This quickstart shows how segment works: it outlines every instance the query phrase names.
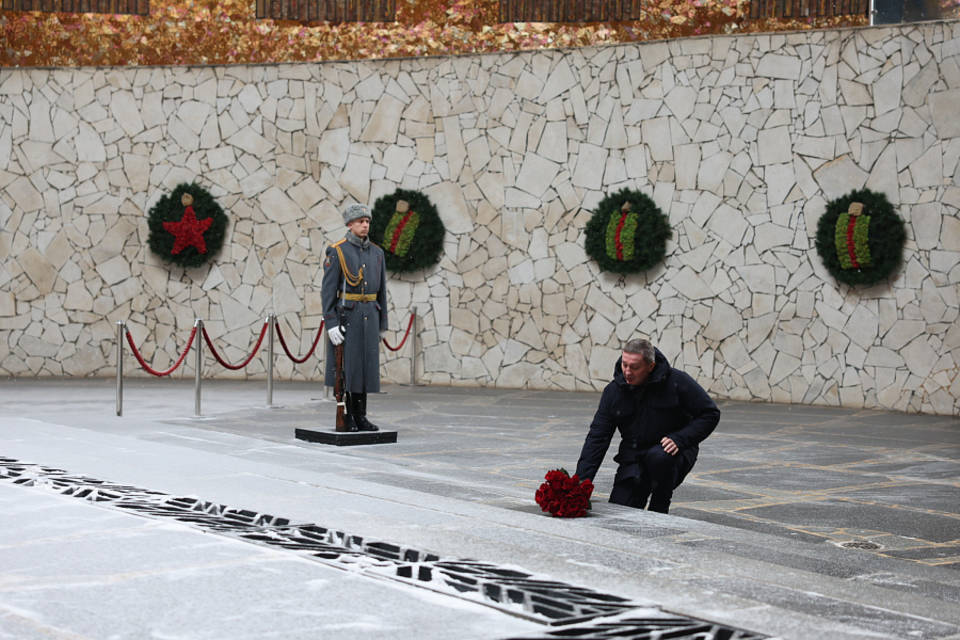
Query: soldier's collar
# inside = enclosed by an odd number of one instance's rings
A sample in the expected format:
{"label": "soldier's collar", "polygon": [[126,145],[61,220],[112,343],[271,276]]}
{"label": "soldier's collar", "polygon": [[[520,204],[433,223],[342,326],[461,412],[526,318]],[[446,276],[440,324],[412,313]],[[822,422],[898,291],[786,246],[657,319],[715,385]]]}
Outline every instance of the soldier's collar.
{"label": "soldier's collar", "polygon": [[351,230],[346,233],[346,240],[352,244],[361,248],[367,248],[370,243],[369,237],[365,238],[361,238],[355,235]]}

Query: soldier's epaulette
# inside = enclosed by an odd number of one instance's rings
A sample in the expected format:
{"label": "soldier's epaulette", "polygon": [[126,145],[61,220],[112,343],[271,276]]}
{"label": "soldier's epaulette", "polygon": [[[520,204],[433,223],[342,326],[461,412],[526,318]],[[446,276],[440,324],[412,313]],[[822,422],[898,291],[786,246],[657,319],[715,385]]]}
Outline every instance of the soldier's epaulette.
{"label": "soldier's epaulette", "polygon": [[339,246],[345,242],[346,242],[346,238],[343,238],[338,241],[328,246],[328,250],[330,249],[334,249]]}

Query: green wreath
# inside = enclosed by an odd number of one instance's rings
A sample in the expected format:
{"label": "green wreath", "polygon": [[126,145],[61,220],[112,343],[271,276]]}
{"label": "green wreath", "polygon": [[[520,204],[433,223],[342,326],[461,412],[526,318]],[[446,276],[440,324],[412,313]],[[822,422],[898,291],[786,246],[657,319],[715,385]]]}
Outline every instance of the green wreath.
{"label": "green wreath", "polygon": [[397,189],[394,193],[378,198],[373,207],[370,234],[371,240],[384,248],[386,268],[395,272],[412,272],[430,267],[439,262],[443,249],[445,229],[435,207],[423,193],[411,190]]}
{"label": "green wreath", "polygon": [[645,271],[663,260],[666,253],[666,243],[672,234],[668,219],[648,196],[636,190],[623,189],[602,199],[586,226],[585,250],[587,254],[598,263],[602,269],[618,273],[632,273]]}
{"label": "green wreath", "polygon": [[828,203],[826,211],[817,224],[816,249],[828,271],[839,281],[851,285],[870,285],[886,280],[901,263],[906,236],[904,223],[884,194],[865,189],[851,192]]}
{"label": "green wreath", "polygon": [[227,216],[209,192],[195,184],[181,183],[169,194],[162,197],[150,210],[148,216],[149,235],[148,242],[150,249],[162,259],[182,267],[197,267],[209,261],[222,248],[227,224]]}

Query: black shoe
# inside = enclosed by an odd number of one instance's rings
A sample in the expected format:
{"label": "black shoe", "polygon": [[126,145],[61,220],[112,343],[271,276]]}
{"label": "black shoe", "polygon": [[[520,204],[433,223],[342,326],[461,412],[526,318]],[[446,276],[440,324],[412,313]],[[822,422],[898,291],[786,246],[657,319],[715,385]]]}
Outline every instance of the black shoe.
{"label": "black shoe", "polygon": [[360,431],[378,431],[379,427],[367,420],[365,416],[355,416],[355,420],[357,424]]}
{"label": "black shoe", "polygon": [[651,499],[647,510],[666,514],[669,512],[669,508],[671,504],[671,499],[654,496]]}

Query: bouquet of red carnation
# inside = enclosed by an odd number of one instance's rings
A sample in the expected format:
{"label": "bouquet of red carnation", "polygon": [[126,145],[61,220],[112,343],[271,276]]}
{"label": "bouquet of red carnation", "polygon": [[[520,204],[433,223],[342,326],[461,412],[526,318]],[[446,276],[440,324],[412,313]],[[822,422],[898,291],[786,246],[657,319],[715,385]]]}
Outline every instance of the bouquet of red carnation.
{"label": "bouquet of red carnation", "polygon": [[566,470],[561,468],[548,471],[545,476],[545,481],[536,492],[535,498],[542,511],[551,513],[555,517],[582,517],[590,507],[590,497],[594,487],[590,479],[585,479],[581,481],[577,475],[571,477]]}

